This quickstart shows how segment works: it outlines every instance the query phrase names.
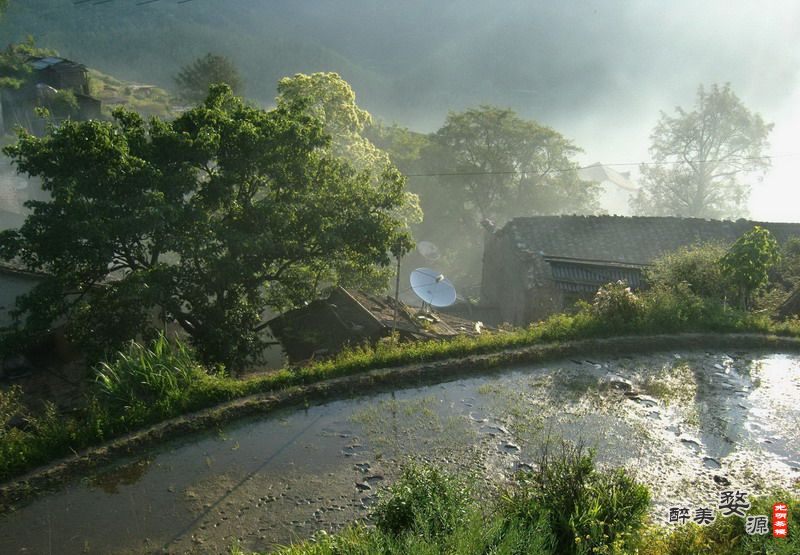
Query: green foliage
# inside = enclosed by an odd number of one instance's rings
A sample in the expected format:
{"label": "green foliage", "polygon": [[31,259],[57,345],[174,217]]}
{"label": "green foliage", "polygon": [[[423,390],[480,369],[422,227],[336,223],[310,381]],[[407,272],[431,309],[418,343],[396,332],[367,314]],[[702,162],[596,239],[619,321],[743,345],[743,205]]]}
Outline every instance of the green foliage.
{"label": "green foliage", "polygon": [[613,329],[621,329],[640,316],[642,312],[642,301],[623,280],[615,283],[609,283],[601,287],[596,293],[590,308],[592,314]]}
{"label": "green foliage", "polygon": [[705,300],[693,291],[687,282],[680,282],[672,287],[659,285],[649,290],[643,297],[644,305],[640,320],[641,324],[647,329],[660,329],[666,332],[672,332],[690,329],[707,320],[707,316],[712,306],[719,311],[723,310],[722,304],[709,299]]}
{"label": "green foliage", "polygon": [[[350,85],[338,73],[328,72],[320,72],[309,75],[299,74],[279,80],[276,102],[280,106],[304,101],[308,112],[323,122],[326,131],[332,138],[332,154],[346,160],[358,170],[371,172],[373,176],[380,176],[384,171],[397,171],[387,152],[379,148],[366,136],[365,129],[372,124],[372,116],[356,104],[356,95]],[[396,214],[407,228],[422,221],[422,212],[419,205],[419,197],[407,191],[403,204],[398,207]]]}
{"label": "green foliage", "polygon": [[39,177],[51,200],[29,202],[32,213],[21,228],[0,233],[0,259],[18,258],[31,269],[48,271],[48,278],[17,303],[16,329],[35,337],[60,317],[67,317],[69,336],[97,359],[138,335],[151,336],[158,328],[157,317],[182,324],[202,360],[238,369],[260,352],[263,341],[258,329],[267,306],[281,309],[313,298],[321,278],[335,276],[337,268],[364,269],[390,266],[389,249],[407,249],[411,242],[395,210],[404,203],[404,180],[390,167],[379,176],[355,169],[330,153],[330,141],[321,122],[307,114],[304,103],[285,103],[270,112],[246,105],[222,85],[214,87],[205,102],[172,121],[145,121],[133,112],[116,110],[113,122],[65,122],[40,138],[22,132],[17,143],[4,149],[22,172]]}
{"label": "green foliage", "polygon": [[[534,474],[521,476],[505,497],[495,504],[480,504],[476,499],[460,499],[457,503],[442,499],[442,490],[447,488],[446,483],[457,483],[458,479],[432,467],[417,468],[414,472],[421,480],[409,481],[408,468],[404,469],[403,476],[387,493],[386,505],[373,516],[379,519],[387,507],[403,520],[398,527],[387,528],[379,522],[373,531],[357,524],[334,536],[320,532],[313,541],[277,551],[282,555],[376,554],[533,555],[616,553],[633,553],[637,546],[632,535],[642,528],[649,501],[647,489],[633,481],[621,470],[603,472],[595,470],[592,457],[572,448],[566,448],[563,452],[544,461],[546,467]],[[434,521],[447,521],[449,526],[431,533],[430,526],[412,518],[409,506],[420,507],[420,515],[431,514],[429,507],[435,506]],[[556,511],[568,511],[563,520],[554,516]],[[431,486],[428,476],[434,476],[436,485]]]}
{"label": "green foliage", "polygon": [[555,552],[566,554],[613,553],[631,550],[635,545],[635,531],[643,525],[649,505],[649,493],[646,487],[638,484],[621,469],[602,472],[595,469],[592,452],[584,452],[582,447],[563,442],[554,451],[551,445],[546,446],[535,471],[521,477],[520,485],[506,502],[505,513],[512,520],[521,520],[527,523],[536,523],[542,515],[546,515],[550,529],[555,539]]}
{"label": "green foliage", "polygon": [[449,112],[443,126],[429,137],[429,145],[422,149],[418,172],[438,174],[411,180],[412,189],[419,194],[424,214],[436,214],[414,229],[418,236],[429,239],[434,237],[443,254],[440,264],[444,272],[471,285],[479,275],[484,232],[480,222],[488,218],[500,226],[515,217],[541,214],[584,213],[595,210],[597,189],[594,183],[581,181],[578,177],[575,157],[581,150],[560,133],[535,121],[524,119],[510,109],[484,105],[461,112]]}
{"label": "green foliage", "polygon": [[685,285],[685,289],[693,294],[704,298],[722,301],[731,293],[731,286],[729,276],[724,270],[720,262],[727,252],[726,247],[720,244],[706,243],[683,247],[662,256],[652,262],[645,272],[645,278],[648,286],[658,289],[674,289]]}
{"label": "green foliage", "polygon": [[181,99],[193,104],[203,101],[208,94],[210,87],[215,84],[227,84],[235,95],[241,95],[243,91],[243,82],[235,65],[225,56],[209,53],[202,57],[198,58],[189,64],[181,68],[180,72],[174,77]]}
{"label": "green foliage", "polygon": [[688,112],[678,106],[675,118],[663,113],[651,136],[652,142],[650,150],[654,164],[640,166],[643,186],[632,204],[637,213],[652,215],[668,215],[709,218],[728,218],[744,215],[749,195],[749,185],[740,179],[742,175],[764,172],[771,164],[762,154],[768,147],[767,138],[774,125],[764,122],[760,115],[752,113],[745,107],[727,84],[722,87],[714,84],[707,93],[701,85],[698,90],[696,110]]}
{"label": "green foliage", "polygon": [[436,537],[452,533],[459,522],[464,519],[470,499],[470,492],[464,483],[434,467],[411,464],[404,469],[399,480],[391,486],[379,503],[373,516],[378,530],[387,535],[413,534],[428,537]]}
{"label": "green foliage", "polygon": [[444,176],[440,183],[454,205],[463,204],[475,224],[486,218],[501,222],[518,215],[548,214],[585,209],[592,205],[594,189],[587,183],[577,179],[577,164],[571,159],[581,150],[556,131],[533,121],[524,120],[511,110],[485,105],[458,113],[449,113],[444,125],[433,137],[440,158],[439,167],[461,175]]}
{"label": "green foliage", "polygon": [[792,284],[797,284],[800,280],[800,237],[795,236],[788,239],[781,247],[781,255],[778,269],[783,279]]}
{"label": "green foliage", "polygon": [[[770,495],[752,499],[751,514],[770,514],[772,504],[781,501],[790,506],[790,537],[786,540],[776,540],[770,535],[746,535],[743,519],[718,517],[710,526],[699,526],[693,523],[674,528],[667,528],[647,523],[646,516],[649,504],[649,494],[646,487],[635,482],[620,469],[601,471],[596,469],[590,456],[571,447],[547,461],[547,468],[522,476],[499,503],[489,504],[472,499],[465,508],[459,505],[443,506],[454,513],[447,518],[455,524],[449,533],[430,535],[413,528],[397,532],[355,524],[334,535],[321,531],[310,541],[278,549],[278,555],[564,555],[572,554],[659,555],[750,555],[761,554],[788,555],[797,553],[800,546],[800,535],[791,532],[800,524],[800,511],[794,510],[800,500],[787,492],[775,492]],[[426,497],[425,491],[419,484],[408,484],[420,490],[419,504]],[[555,511],[568,511],[564,518],[553,518]],[[245,555],[240,548],[234,547],[231,555]]]}
{"label": "green foliage", "polygon": [[192,388],[199,387],[209,376],[198,362],[191,348],[176,340],[172,345],[161,333],[148,347],[132,341],[124,352],[119,352],[113,360],[101,363],[96,372],[96,393],[99,404],[111,416],[119,421],[121,427],[126,428],[141,425],[145,422],[178,414],[186,408],[186,401],[192,397],[188,393]]}
{"label": "green foliage", "polygon": [[49,100],[48,104],[49,108],[56,117],[63,118],[73,116],[78,112],[79,108],[78,100],[73,91],[67,89],[63,89],[56,92],[54,96]]}
{"label": "green foliage", "polygon": [[754,228],[743,235],[739,238],[721,260],[722,268],[728,275],[732,283],[738,290],[741,307],[747,309],[750,305],[753,294],[768,283],[769,271],[780,259],[780,252],[777,242],[768,230],[756,225]]}
{"label": "green foliage", "polygon": [[30,57],[39,56],[52,56],[56,55],[55,51],[47,49],[38,48],[32,36],[28,36],[26,41],[14,44],[10,44],[2,51],[0,51],[0,89],[4,88],[17,89],[24,85],[30,77],[33,71],[28,62]]}

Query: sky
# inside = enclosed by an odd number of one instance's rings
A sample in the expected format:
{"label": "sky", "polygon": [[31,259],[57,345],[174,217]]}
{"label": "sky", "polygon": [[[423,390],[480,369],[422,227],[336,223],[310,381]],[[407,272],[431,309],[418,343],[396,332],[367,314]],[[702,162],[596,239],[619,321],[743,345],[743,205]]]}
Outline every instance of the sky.
{"label": "sky", "polygon": [[[634,164],[615,166],[618,171],[636,170],[636,163],[648,160],[649,137],[662,110],[671,114],[676,106],[692,108],[699,84],[728,83],[746,106],[776,125],[770,139],[774,165],[763,181],[754,183],[749,217],[765,220],[800,221],[798,178],[800,174],[800,2],[789,0],[744,1],[740,0],[538,0],[491,2],[472,0],[225,0],[161,0],[137,7],[135,0],[73,6],[70,0],[12,0],[5,26],[0,23],[0,43],[4,43],[3,31],[17,26],[17,32],[31,32],[66,55],[122,77],[169,86],[178,67],[209,51],[225,53],[244,70],[247,95],[268,103],[273,97],[277,77],[297,72],[338,71],[354,86],[360,105],[382,119],[425,132],[435,131],[449,112],[485,103],[512,108],[525,117],[550,125],[583,148],[580,163]],[[120,30],[126,24],[137,32],[124,36]],[[174,37],[169,48],[161,44],[168,36]]]}

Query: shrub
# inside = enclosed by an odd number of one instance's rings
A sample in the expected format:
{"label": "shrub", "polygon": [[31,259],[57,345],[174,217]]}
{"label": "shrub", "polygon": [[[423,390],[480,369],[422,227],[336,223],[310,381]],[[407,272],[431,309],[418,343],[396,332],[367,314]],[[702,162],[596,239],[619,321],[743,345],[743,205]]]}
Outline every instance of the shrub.
{"label": "shrub", "polygon": [[410,532],[431,537],[437,537],[451,533],[464,518],[471,499],[469,490],[464,481],[458,479],[433,466],[411,464],[404,469],[399,480],[389,488],[388,495],[381,499],[374,513],[375,524],[381,532],[395,536]]}
{"label": "shrub", "polygon": [[610,283],[603,286],[596,293],[590,308],[590,312],[599,319],[609,328],[613,330],[621,330],[630,326],[640,316],[643,306],[641,300],[623,280],[615,283]]}
{"label": "shrub", "polygon": [[768,271],[780,261],[780,252],[777,242],[769,231],[759,226],[755,226],[751,230],[741,236],[721,260],[721,265],[724,271],[728,274],[737,291],[740,307],[746,309],[750,307],[752,299],[752,295],[768,283]]}
{"label": "shrub", "polygon": [[704,298],[715,299],[722,301],[731,291],[730,277],[724,272],[720,262],[727,252],[724,245],[712,243],[706,243],[687,247],[683,247],[659,257],[645,270],[645,278],[648,285],[655,289],[665,290],[678,287],[682,284],[693,294]]}
{"label": "shrub", "polygon": [[711,302],[703,299],[691,289],[688,283],[682,282],[676,286],[670,287],[660,285],[648,291],[643,297],[644,309],[641,316],[642,328],[650,330],[655,330],[662,332],[682,331],[702,323],[703,315],[707,303]]}

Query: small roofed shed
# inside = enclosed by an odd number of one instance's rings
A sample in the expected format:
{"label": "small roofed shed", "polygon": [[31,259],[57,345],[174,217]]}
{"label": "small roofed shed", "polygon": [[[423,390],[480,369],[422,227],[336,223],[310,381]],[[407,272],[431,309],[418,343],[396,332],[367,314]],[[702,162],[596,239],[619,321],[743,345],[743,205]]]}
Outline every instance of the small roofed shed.
{"label": "small roofed shed", "polygon": [[[327,298],[314,301],[303,307],[291,310],[271,320],[267,324],[275,338],[279,340],[292,363],[334,355],[348,346],[356,346],[366,343],[373,344],[381,338],[390,336],[394,327],[395,299],[334,287]],[[476,323],[447,314],[415,314],[402,302],[398,304],[396,330],[402,340],[441,339],[465,334],[478,335],[480,328]]]}
{"label": "small roofed shed", "polygon": [[728,221],[669,217],[571,216],[539,216],[514,219],[501,229],[487,236],[484,250],[481,304],[495,314],[498,322],[525,325],[569,308],[578,299],[588,299],[605,283],[623,280],[634,288],[642,286],[642,270],[655,259],[678,248],[706,242],[732,243],[756,224],[768,229],[780,243],[800,234],[800,224],[764,222],[746,220]]}

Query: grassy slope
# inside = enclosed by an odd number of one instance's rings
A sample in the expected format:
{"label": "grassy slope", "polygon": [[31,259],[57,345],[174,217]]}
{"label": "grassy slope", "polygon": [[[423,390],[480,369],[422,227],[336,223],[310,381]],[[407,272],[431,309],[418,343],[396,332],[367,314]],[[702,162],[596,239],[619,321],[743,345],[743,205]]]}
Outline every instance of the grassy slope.
{"label": "grassy slope", "polygon": [[155,116],[164,119],[170,119],[176,115],[174,108],[178,103],[167,91],[158,87],[121,80],[94,69],[89,69],[90,86],[92,95],[102,101],[103,112],[106,116],[110,116],[112,110],[118,106],[123,106],[140,114],[145,117]]}

